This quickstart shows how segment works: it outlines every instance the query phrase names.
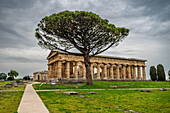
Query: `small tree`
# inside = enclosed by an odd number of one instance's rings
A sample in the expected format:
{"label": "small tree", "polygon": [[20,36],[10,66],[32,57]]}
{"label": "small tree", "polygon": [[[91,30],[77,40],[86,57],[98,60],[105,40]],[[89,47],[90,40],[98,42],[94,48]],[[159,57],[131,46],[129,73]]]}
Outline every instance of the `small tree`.
{"label": "small tree", "polygon": [[7,77],[8,76],[4,73],[0,73],[0,79],[6,79]]}
{"label": "small tree", "polygon": [[18,76],[19,75],[17,71],[13,70],[11,70],[8,74],[9,77],[13,77],[13,78]]}
{"label": "small tree", "polygon": [[14,77],[10,76],[6,79],[9,80],[14,80]]}
{"label": "small tree", "polygon": [[91,12],[79,11],[64,11],[57,14],[53,14],[42,19],[38,25],[38,27],[36,30],[35,36],[39,41],[39,45],[44,48],[52,50],[59,50],[65,52],[74,54],[71,51],[72,48],[75,48],[81,52],[84,57],[84,61],[86,69],[86,73],[87,85],[91,85],[93,84],[91,74],[90,59],[96,55],[101,53],[107,50],[111,47],[113,46],[117,46],[120,41],[129,34],[129,29],[116,27],[115,25],[111,24],[109,24],[109,20],[103,19],[98,15],[95,14]]}
{"label": "small tree", "polygon": [[24,76],[23,79],[26,80],[30,80],[30,76],[28,75],[29,76]]}
{"label": "small tree", "polygon": [[150,69],[150,76],[152,81],[156,81],[157,79],[156,69],[155,66],[151,66]]}
{"label": "small tree", "polygon": [[168,71],[169,79],[170,81],[170,70]]}
{"label": "small tree", "polygon": [[166,77],[165,79],[165,74],[163,65],[162,64],[158,64],[157,67],[157,71],[158,81],[165,81]]}

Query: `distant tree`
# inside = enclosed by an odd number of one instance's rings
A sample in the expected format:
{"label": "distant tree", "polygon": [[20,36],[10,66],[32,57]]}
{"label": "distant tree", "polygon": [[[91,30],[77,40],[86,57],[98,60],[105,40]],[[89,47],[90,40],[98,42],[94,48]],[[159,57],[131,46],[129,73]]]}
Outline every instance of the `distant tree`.
{"label": "distant tree", "polygon": [[18,76],[19,75],[17,71],[13,70],[11,70],[8,74],[9,77],[13,77],[13,78]]}
{"label": "distant tree", "polygon": [[170,70],[168,71],[169,79],[170,81]]}
{"label": "distant tree", "polygon": [[26,80],[30,80],[30,76],[28,75],[29,76],[24,76],[23,79]]}
{"label": "distant tree", "polygon": [[8,76],[4,73],[0,73],[0,79],[6,79],[7,77]]}
{"label": "distant tree", "polygon": [[157,75],[155,66],[151,66],[150,69],[150,76],[152,81],[156,81],[157,79]]}
{"label": "distant tree", "polygon": [[157,71],[158,81],[165,81],[166,80],[165,75],[165,73],[164,68],[162,64],[158,64],[157,67]]}
{"label": "distant tree", "polygon": [[101,53],[107,50],[111,47],[113,46],[117,46],[119,42],[125,38],[129,33],[129,29],[127,29],[123,27],[121,28],[109,23],[109,21],[105,19],[103,19],[98,15],[95,14],[91,12],[79,11],[64,11],[57,14],[53,14],[45,17],[41,20],[36,29],[35,37],[39,40],[38,44],[42,47],[47,49],[54,50],[59,50],[64,52],[71,53],[71,49],[75,48],[82,53],[82,56],[84,56],[84,61],[86,69],[86,75],[87,85],[91,85],[93,84],[92,80],[90,63],[90,59],[96,55]]}

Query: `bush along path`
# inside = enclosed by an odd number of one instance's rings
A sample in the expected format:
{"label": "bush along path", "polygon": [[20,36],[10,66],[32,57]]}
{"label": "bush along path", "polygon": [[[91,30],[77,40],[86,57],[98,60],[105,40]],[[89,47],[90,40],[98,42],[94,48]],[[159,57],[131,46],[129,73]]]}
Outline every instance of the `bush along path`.
{"label": "bush along path", "polygon": [[34,89],[33,90],[32,84],[27,84],[27,85],[24,92],[23,96],[18,109],[18,113],[49,113],[48,109],[47,109],[42,101]]}

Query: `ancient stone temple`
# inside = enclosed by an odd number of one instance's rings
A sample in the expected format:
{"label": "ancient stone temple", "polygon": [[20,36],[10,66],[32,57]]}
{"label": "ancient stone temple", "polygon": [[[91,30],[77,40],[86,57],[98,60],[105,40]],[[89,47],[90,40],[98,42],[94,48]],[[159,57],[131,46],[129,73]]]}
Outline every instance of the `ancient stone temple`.
{"label": "ancient stone temple", "polygon": [[41,71],[35,72],[33,74],[33,80],[47,80],[48,78],[47,74],[48,76],[48,71],[44,70],[45,71]]}
{"label": "ancient stone temple", "polygon": [[[123,79],[124,80],[134,79],[141,80],[146,80],[145,68],[145,64],[146,60],[130,58],[121,58],[117,57],[103,56],[98,55],[90,59],[91,65],[91,69],[92,79],[94,80],[98,79],[119,80]],[[48,79],[64,78],[67,79],[71,78],[78,79],[85,79],[86,77],[86,73],[83,55],[78,53],[74,54],[70,54],[62,52],[56,51],[51,51],[47,58],[48,62]]]}

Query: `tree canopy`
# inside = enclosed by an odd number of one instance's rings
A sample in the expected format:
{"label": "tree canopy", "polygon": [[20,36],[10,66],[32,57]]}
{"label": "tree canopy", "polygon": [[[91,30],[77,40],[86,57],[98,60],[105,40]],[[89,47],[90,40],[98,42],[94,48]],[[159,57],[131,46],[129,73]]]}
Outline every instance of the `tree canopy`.
{"label": "tree canopy", "polygon": [[[105,51],[111,47],[113,46],[117,46],[120,41],[126,36],[129,34],[129,29],[117,27],[113,24],[110,24],[108,20],[107,19],[103,19],[98,15],[91,12],[79,11],[64,11],[59,13],[50,15],[43,18],[38,25],[36,29],[35,37],[37,38],[39,42],[38,43],[41,47],[52,50],[58,50],[69,53],[72,53],[71,49],[75,48],[81,52],[84,57],[84,61],[86,68],[86,75],[87,81],[91,81],[90,62],[90,58]],[[91,83],[88,84],[92,84],[92,81]]]}
{"label": "tree canopy", "polygon": [[7,77],[8,76],[4,73],[0,73],[0,79],[6,79]]}
{"label": "tree canopy", "polygon": [[13,70],[11,70],[8,74],[9,77],[17,77],[19,75],[17,71]]}

